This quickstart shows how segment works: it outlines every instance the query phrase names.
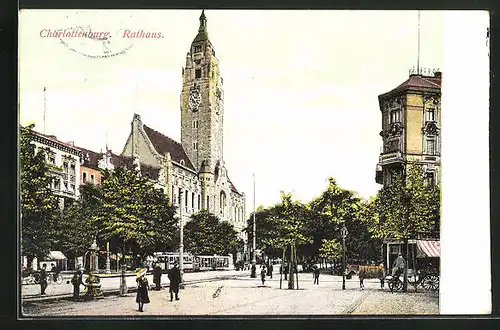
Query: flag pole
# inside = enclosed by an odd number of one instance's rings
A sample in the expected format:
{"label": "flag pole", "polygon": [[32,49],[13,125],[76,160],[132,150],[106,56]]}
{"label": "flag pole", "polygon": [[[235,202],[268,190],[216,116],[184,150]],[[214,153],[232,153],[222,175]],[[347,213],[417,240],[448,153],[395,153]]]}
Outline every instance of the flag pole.
{"label": "flag pole", "polygon": [[419,57],[420,59],[420,10],[418,10],[418,45],[417,62],[417,74],[420,74]]}
{"label": "flag pole", "polygon": [[255,174],[253,174],[253,232],[252,257],[252,268],[251,277],[256,277],[256,227],[255,206]]}

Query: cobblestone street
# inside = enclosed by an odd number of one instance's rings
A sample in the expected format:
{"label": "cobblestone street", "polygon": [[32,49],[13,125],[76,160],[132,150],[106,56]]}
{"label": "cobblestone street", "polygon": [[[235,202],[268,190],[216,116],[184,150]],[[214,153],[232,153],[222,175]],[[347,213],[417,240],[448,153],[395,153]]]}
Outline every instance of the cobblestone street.
{"label": "cobblestone street", "polygon": [[[146,316],[157,315],[161,316],[214,315],[328,315],[351,314],[438,314],[438,293],[390,293],[387,289],[380,290],[378,281],[365,280],[365,290],[360,290],[356,280],[348,281],[345,291],[341,290],[341,277],[325,275],[320,276],[320,285],[312,285],[312,274],[300,274],[299,290],[279,290],[279,275],[267,280],[263,287],[259,279],[253,279],[248,276],[187,285],[185,289],[180,291],[180,301],[170,302],[168,288],[160,291],[150,291],[150,303],[145,306],[143,313],[138,312],[134,293],[129,293],[126,297],[110,296],[95,301],[85,302],[74,302],[70,300],[44,301],[33,301],[25,303],[23,310],[25,316],[88,316],[92,315],[105,316]],[[285,281],[282,288],[286,288]]]}

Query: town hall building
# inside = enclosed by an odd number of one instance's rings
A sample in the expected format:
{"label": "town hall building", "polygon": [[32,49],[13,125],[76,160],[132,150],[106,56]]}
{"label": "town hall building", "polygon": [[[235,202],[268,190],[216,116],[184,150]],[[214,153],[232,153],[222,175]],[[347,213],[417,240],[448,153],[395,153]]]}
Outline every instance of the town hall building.
{"label": "town hall building", "polygon": [[173,202],[180,207],[179,211],[184,222],[193,214],[203,209],[215,214],[223,221],[229,221],[240,233],[240,237],[244,238],[241,230],[246,227],[245,212],[245,194],[237,190],[230,178],[223,157],[223,137],[224,95],[223,82],[214,48],[208,37],[206,16],[202,11],[198,33],[194,39],[187,54],[185,67],[182,68],[182,89],[180,98],[181,124],[181,139],[180,143],[161,133],[157,127],[153,128],[142,121],[140,115],[134,114],[131,124],[131,130],[120,157],[126,159],[163,189]]}

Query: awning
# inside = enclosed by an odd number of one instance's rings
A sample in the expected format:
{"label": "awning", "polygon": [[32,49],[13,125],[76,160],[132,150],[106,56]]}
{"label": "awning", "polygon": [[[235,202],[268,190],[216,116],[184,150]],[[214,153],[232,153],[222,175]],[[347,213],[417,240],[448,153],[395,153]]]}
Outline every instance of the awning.
{"label": "awning", "polygon": [[67,259],[64,254],[60,251],[50,251],[49,255],[47,257],[48,260],[62,260]]}
{"label": "awning", "polygon": [[422,240],[417,240],[417,245],[419,250],[419,254],[424,257],[426,256],[429,257],[440,257],[440,241]]}

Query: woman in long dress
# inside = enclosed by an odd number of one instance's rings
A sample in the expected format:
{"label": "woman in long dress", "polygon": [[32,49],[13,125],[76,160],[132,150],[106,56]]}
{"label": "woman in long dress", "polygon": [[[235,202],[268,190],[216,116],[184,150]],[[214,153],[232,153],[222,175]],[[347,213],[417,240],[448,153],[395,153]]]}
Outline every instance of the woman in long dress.
{"label": "woman in long dress", "polygon": [[145,303],[149,303],[150,301],[148,294],[148,290],[149,286],[147,278],[145,277],[146,271],[146,269],[141,269],[138,274],[137,279],[136,279],[138,287],[137,291],[136,302],[138,303],[139,311],[143,313],[143,307]]}

